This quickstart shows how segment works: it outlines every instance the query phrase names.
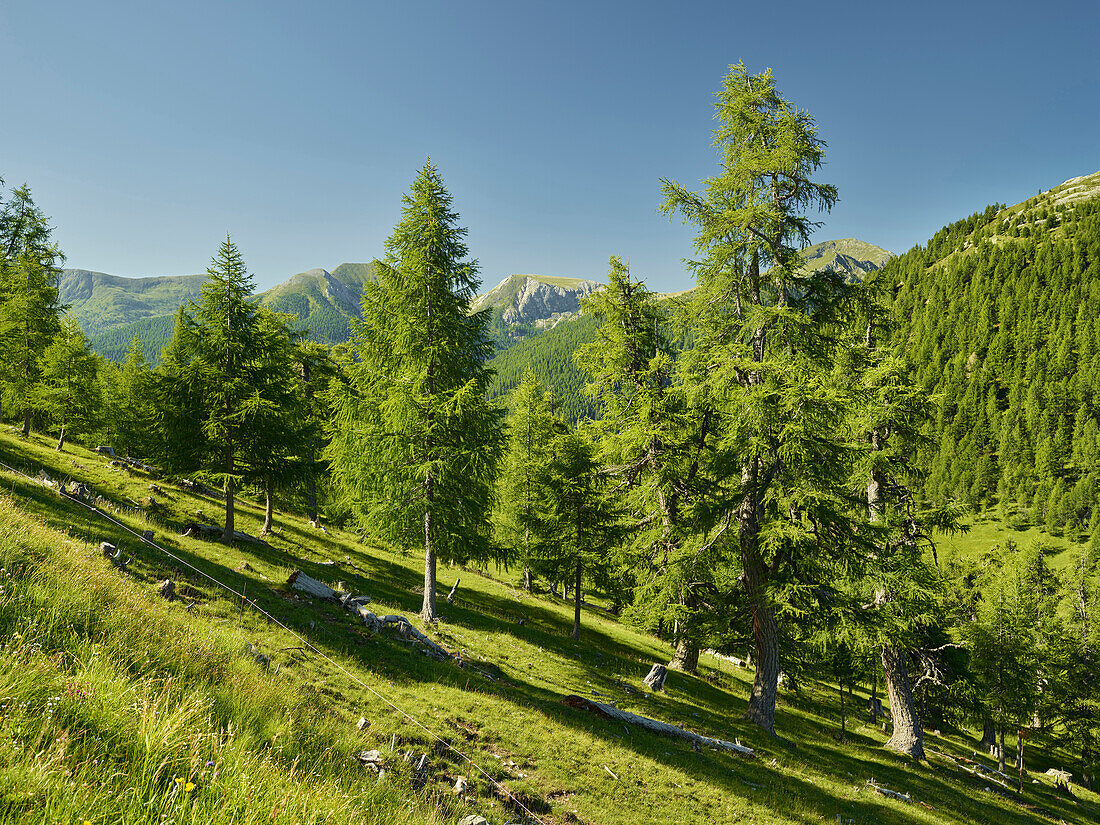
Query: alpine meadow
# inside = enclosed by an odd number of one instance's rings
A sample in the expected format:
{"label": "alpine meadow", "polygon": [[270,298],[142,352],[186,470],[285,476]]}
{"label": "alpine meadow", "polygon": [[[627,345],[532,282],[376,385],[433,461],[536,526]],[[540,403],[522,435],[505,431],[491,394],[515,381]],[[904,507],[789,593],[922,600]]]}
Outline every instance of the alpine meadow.
{"label": "alpine meadow", "polygon": [[[455,97],[442,104],[429,85],[403,108],[440,149],[381,157],[398,125],[376,85],[356,106],[381,106],[377,120],[353,132],[365,159],[315,173],[334,199],[356,175],[399,167],[403,196],[387,196],[388,227],[330,269],[310,268],[276,284],[247,263],[268,258],[252,207],[213,186],[209,208],[230,226],[209,238],[205,273],[134,278],[65,267],[66,224],[29,184],[0,186],[0,825],[40,823],[423,823],[465,825],[623,825],[647,823],[1090,823],[1100,821],[1100,173],[1085,168],[1014,205],[982,203],[900,255],[861,239],[818,237],[842,223],[852,152],[831,135],[837,118],[802,108],[780,85],[789,72],[730,63],[713,96],[713,132],[690,131],[699,160],[649,174],[650,212],[685,239],[677,281],[647,279],[651,230],[616,217],[559,239],[555,222],[583,204],[524,198],[510,130],[493,138],[491,160],[455,160],[475,144],[462,129],[486,110],[460,78],[477,55],[431,77]],[[256,116],[255,163],[288,238],[351,231],[298,189],[301,168],[275,169],[265,145],[300,127]],[[563,66],[560,80],[534,79],[513,114],[539,146],[560,102],[556,83],[582,97],[585,82]],[[534,275],[519,254],[585,255],[598,248],[600,272]],[[648,174],[649,138],[623,130],[615,174]],[[610,216],[628,184],[592,180],[577,188]],[[587,133],[575,121],[555,146],[583,170]],[[332,127],[295,156],[308,166],[348,138]],[[478,190],[469,177],[495,162],[513,171]],[[143,208],[164,209],[184,191],[168,185]],[[403,68],[390,50],[383,27],[366,39]],[[547,170],[540,187],[572,186]],[[328,72],[348,58],[333,44]],[[382,183],[356,195],[380,200]]]}

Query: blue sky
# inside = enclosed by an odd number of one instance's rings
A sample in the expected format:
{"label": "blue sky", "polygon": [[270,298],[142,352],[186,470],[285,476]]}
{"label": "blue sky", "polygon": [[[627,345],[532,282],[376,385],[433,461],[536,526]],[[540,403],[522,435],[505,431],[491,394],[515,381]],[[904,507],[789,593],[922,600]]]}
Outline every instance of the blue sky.
{"label": "blue sky", "polygon": [[1014,203],[1073,176],[1100,170],[1100,5],[1094,2],[758,3],[724,2],[281,2],[2,2],[0,10],[0,173],[9,186],[27,182],[54,224],[69,265],[130,276],[201,272],[229,231],[263,288],[302,270],[375,257],[398,217],[401,196],[429,154],[453,195],[486,288],[513,271],[603,278],[609,254],[620,255],[657,290],[691,286],[680,259],[691,254],[691,231],[657,212],[661,176],[692,185],[716,170],[711,138],[714,94],[730,64],[742,60],[752,72],[772,67],[782,93],[814,116],[829,149],[818,179],[838,185],[840,200],[815,239],[855,236],[898,252],[925,240],[942,225],[996,201]]}

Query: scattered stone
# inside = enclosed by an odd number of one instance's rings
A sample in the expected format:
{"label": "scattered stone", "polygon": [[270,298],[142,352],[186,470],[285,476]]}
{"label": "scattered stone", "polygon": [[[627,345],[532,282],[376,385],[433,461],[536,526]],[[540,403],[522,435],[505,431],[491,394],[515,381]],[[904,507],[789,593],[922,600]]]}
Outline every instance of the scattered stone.
{"label": "scattered stone", "polygon": [[456,781],[453,790],[454,794],[464,797],[468,789],[468,780],[463,776],[459,776]]}
{"label": "scattered stone", "polygon": [[150,529],[146,529],[142,534],[142,538],[147,541],[152,541],[154,537],[154,531]]}
{"label": "scattered stone", "polygon": [[158,584],[157,591],[161,596],[170,601],[174,600],[176,596],[175,584],[170,579],[166,579]]}
{"label": "scattered stone", "polygon": [[370,723],[365,717],[361,717],[358,722],[356,726],[358,731],[363,731],[368,727]]}
{"label": "scattered stone", "polygon": [[104,445],[100,445],[95,448],[95,452],[99,454],[108,455],[113,457],[116,455],[115,451],[113,447]]}
{"label": "scattered stone", "polygon": [[270,666],[271,658],[261,653],[256,646],[251,643],[249,643],[247,647],[248,652],[257,663],[264,667]]}
{"label": "scattered stone", "polygon": [[358,754],[356,758],[362,763],[369,766],[373,766],[376,770],[381,768],[384,762],[379,750],[364,750]]}
{"label": "scattered stone", "polygon": [[128,572],[128,566],[131,560],[122,560],[121,555],[121,550],[114,545],[107,542],[102,542],[99,547],[101,554],[106,558],[118,569],[122,572]]}
{"label": "scattered stone", "polygon": [[489,825],[488,821],[485,818],[475,814],[471,814],[466,816],[459,820],[458,825]]}

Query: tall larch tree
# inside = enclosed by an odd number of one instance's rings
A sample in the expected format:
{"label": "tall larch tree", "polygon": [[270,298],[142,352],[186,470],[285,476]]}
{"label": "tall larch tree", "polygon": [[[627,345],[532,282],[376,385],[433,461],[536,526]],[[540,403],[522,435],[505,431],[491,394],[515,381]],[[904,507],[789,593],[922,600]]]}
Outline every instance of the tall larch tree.
{"label": "tall larch tree", "polygon": [[539,529],[540,473],[548,465],[554,430],[554,418],[551,396],[532,371],[528,370],[511,396],[507,446],[501,465],[497,494],[496,534],[503,545],[510,549],[508,561],[522,565],[525,590],[532,590],[535,563],[541,552],[543,537]]}
{"label": "tall larch tree", "polygon": [[23,416],[22,435],[29,435],[35,405],[34,400],[41,377],[41,356],[60,329],[59,275],[64,256],[54,241],[49,220],[35,204],[28,186],[24,185],[13,191],[10,198],[0,203],[0,351],[4,352],[0,364],[3,409],[12,409]]}
{"label": "tall larch tree", "polygon": [[368,529],[403,546],[421,545],[425,556],[422,619],[435,621],[436,558],[465,559],[489,554],[488,521],[494,475],[501,448],[501,414],[485,398],[492,372],[484,365],[493,348],[488,335],[489,311],[470,313],[470,304],[479,284],[476,262],[467,258],[465,235],[437,167],[427,162],[404,198],[401,218],[386,243],[386,259],[377,263],[378,281],[364,287],[362,321],[356,338],[358,362],[350,366],[348,385],[335,385],[328,451],[335,476]]}
{"label": "tall larch tree", "polygon": [[[178,391],[172,403],[187,400],[200,405],[202,447],[196,452],[194,445],[180,445],[177,451],[183,464],[197,464],[214,482],[223,484],[226,500],[223,541],[233,540],[235,495],[244,476],[247,448],[255,435],[248,417],[249,403],[265,380],[256,357],[262,346],[256,303],[249,298],[254,291],[254,281],[237,246],[227,237],[210,263],[199,302],[180,314],[174,338],[167,349],[164,366],[167,371],[180,371],[171,381],[181,381],[187,389]],[[169,411],[167,418],[180,419]]]}
{"label": "tall larch tree", "polygon": [[804,273],[799,251],[808,244],[814,224],[806,213],[831,208],[837,197],[836,188],[811,180],[825,154],[812,117],[780,96],[770,71],[753,76],[741,64],[732,67],[717,98],[715,140],[720,170],[695,193],[670,180],[663,180],[664,209],[698,228],[695,260],[688,262],[698,279],[695,345],[684,355],[697,402],[709,406],[715,419],[713,480],[716,516],[735,527],[742,586],[751,613],[755,674],[746,718],[773,735],[780,660],[780,618],[804,611],[821,584],[835,576],[837,566],[858,560],[852,550],[857,534],[849,489],[849,445],[844,443],[846,399],[829,379],[846,288],[841,277],[829,271]]}
{"label": "tall larch tree", "polygon": [[708,425],[702,410],[689,408],[677,377],[667,318],[643,282],[634,279],[619,257],[610,257],[607,287],[588,296],[582,303],[583,311],[601,320],[594,341],[578,350],[576,360],[590,376],[587,389],[604,413],[593,425],[598,435],[603,461],[614,481],[613,486],[629,516],[624,523],[631,567],[635,568],[638,584],[631,613],[647,625],[671,623],[675,650],[669,666],[694,673],[699,658],[698,618],[703,602],[700,591],[707,583],[715,561],[702,549],[716,546],[698,526],[691,507],[692,487],[698,477],[697,445]]}
{"label": "tall larch tree", "polygon": [[74,317],[67,314],[62,320],[60,330],[42,356],[42,386],[36,395],[39,404],[51,418],[58,431],[57,451],[63,450],[67,437],[88,433],[102,412],[97,381],[97,362],[86,338]]}

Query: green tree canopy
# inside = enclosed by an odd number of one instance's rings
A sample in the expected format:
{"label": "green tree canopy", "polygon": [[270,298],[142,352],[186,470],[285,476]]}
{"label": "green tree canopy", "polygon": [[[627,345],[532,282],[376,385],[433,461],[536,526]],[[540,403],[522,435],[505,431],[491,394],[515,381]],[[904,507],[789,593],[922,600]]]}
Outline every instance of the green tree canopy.
{"label": "green tree canopy", "polygon": [[437,555],[462,560],[489,554],[488,522],[492,485],[501,444],[501,415],[485,398],[492,373],[484,366],[493,346],[487,334],[489,312],[468,312],[478,284],[476,261],[468,260],[465,234],[437,168],[429,162],[421,169],[403,202],[402,215],[386,244],[386,259],[377,264],[378,281],[364,286],[362,321],[356,339],[358,362],[350,366],[348,386],[335,385],[328,452],[335,476],[366,528],[405,547],[422,544],[425,554],[423,619],[435,620],[435,572]]}

